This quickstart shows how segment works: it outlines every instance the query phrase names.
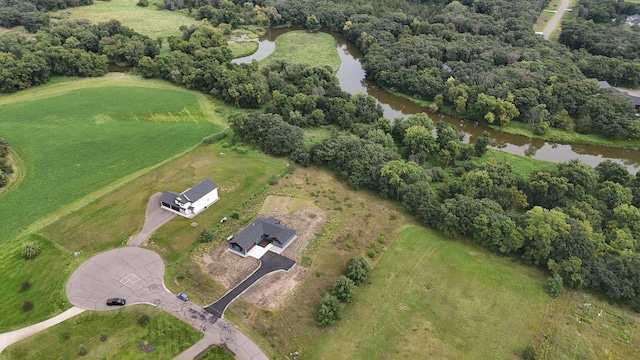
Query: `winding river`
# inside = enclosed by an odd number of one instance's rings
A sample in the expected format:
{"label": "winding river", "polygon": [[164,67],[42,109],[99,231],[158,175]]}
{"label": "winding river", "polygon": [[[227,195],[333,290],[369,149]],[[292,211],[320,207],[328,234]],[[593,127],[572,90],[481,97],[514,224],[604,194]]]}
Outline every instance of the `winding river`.
{"label": "winding river", "polygon": [[[376,98],[384,110],[385,117],[393,119],[421,112],[428,113],[434,121],[443,120],[458,127],[459,131],[464,132],[466,141],[473,141],[485,131],[489,132],[491,139],[490,147],[515,154],[555,162],[562,162],[574,159],[578,159],[592,166],[598,165],[601,161],[609,159],[624,166],[632,173],[636,173],[640,168],[640,152],[621,149],[615,149],[592,146],[559,144],[517,135],[512,135],[498,132],[479,124],[432,112],[412,102],[389,93],[367,78],[361,63],[364,57],[363,53],[342,35],[337,33],[329,33],[337,40],[337,50],[341,60],[340,66],[336,74],[342,89],[346,92],[352,94],[363,92]],[[275,50],[275,41],[281,34],[294,30],[290,29],[272,29],[260,38],[258,50],[250,56],[234,59],[233,63],[249,63],[253,60],[261,60],[269,56]]]}

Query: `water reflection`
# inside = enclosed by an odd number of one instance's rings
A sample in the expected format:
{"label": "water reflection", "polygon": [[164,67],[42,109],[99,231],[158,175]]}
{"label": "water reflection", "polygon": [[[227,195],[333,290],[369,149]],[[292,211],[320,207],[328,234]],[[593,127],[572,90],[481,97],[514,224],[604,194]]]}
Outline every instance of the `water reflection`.
{"label": "water reflection", "polygon": [[[515,154],[555,162],[564,162],[573,159],[578,159],[594,167],[604,160],[609,159],[626,167],[630,172],[635,173],[640,167],[640,152],[581,145],[566,145],[547,142],[522,136],[506,134],[492,130],[480,124],[432,112],[408,100],[395,96],[383,89],[374,82],[366,78],[361,62],[364,56],[360,50],[339,33],[329,33],[337,40],[337,51],[341,59],[341,63],[336,75],[343,90],[348,93],[353,94],[364,92],[376,98],[383,108],[385,117],[392,119],[403,117],[420,112],[428,112],[434,121],[442,120],[455,125],[464,134],[467,141],[473,141],[485,131],[489,131],[491,138],[490,147]],[[265,58],[275,50],[275,39],[280,35],[293,29],[272,29],[259,39],[259,47],[256,53],[248,57],[232,60],[236,63],[249,63],[253,60],[260,60]]]}

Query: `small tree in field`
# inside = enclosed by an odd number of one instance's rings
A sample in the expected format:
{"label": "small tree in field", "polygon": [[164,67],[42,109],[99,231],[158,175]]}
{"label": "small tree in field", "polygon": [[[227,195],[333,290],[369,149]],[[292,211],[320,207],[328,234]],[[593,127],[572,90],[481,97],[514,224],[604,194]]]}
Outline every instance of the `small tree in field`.
{"label": "small tree in field", "polygon": [[23,258],[28,260],[36,257],[40,254],[41,250],[37,242],[33,241],[29,241],[29,242],[24,243],[21,248],[21,253]]}
{"label": "small tree in field", "polygon": [[565,288],[563,286],[563,281],[562,277],[558,274],[555,274],[551,277],[549,277],[547,282],[545,286],[545,290],[553,297],[555,298],[561,295],[565,292]]}
{"label": "small tree in field", "polygon": [[336,279],[331,292],[332,295],[342,302],[348,302],[352,301],[353,297],[353,292],[355,288],[355,283],[350,279],[343,275]]}
{"label": "small tree in field", "polygon": [[359,258],[351,259],[347,262],[346,277],[352,280],[356,285],[360,285],[365,280],[367,275],[370,270],[370,267],[367,261],[363,256]]}
{"label": "small tree in field", "polygon": [[318,316],[318,326],[325,327],[340,319],[340,306],[339,302],[337,298],[332,296],[328,299],[322,300],[321,305]]}
{"label": "small tree in field", "polygon": [[213,239],[213,235],[207,228],[203,229],[199,235],[199,238],[198,238],[201,243],[207,243],[212,241]]}
{"label": "small tree in field", "polygon": [[88,353],[88,349],[83,345],[80,345],[78,350],[78,354],[81,356],[83,356],[87,354]]}
{"label": "small tree in field", "polygon": [[24,291],[25,291],[31,288],[31,285],[29,281],[25,281],[23,282],[22,282],[21,286],[21,290]]}
{"label": "small tree in field", "polygon": [[23,311],[27,312],[32,310],[34,306],[32,302],[30,301],[25,301],[22,307]]}

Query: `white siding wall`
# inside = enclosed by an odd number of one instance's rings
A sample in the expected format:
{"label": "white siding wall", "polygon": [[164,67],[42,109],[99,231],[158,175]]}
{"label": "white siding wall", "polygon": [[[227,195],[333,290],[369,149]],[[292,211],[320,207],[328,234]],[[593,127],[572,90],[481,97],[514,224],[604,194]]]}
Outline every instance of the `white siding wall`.
{"label": "white siding wall", "polygon": [[195,214],[199,212],[219,199],[218,194],[218,190],[217,188],[212,191],[194,203],[192,204]]}

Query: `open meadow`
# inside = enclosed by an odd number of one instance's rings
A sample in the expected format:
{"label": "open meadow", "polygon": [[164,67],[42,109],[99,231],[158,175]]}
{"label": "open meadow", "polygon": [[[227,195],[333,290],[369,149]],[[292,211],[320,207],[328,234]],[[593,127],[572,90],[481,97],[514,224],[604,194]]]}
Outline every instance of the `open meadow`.
{"label": "open meadow", "polygon": [[[336,41],[331,35],[324,33],[310,33],[301,29],[300,31],[290,31],[279,36],[276,40],[276,47],[275,51],[261,62],[266,63],[276,60],[286,60],[295,63],[302,63],[314,66],[329,66],[336,72],[340,64],[340,59],[336,49]],[[313,43],[313,47],[308,45]]]}
{"label": "open meadow", "polygon": [[[0,354],[0,359],[80,359],[84,358],[95,359],[170,359],[179,354],[203,337],[201,333],[178,319],[148,305],[138,305],[132,307],[102,312],[86,312],[11,346]],[[145,315],[149,317],[148,323],[143,326],[139,323],[140,318]],[[80,346],[84,346],[88,352],[85,356],[78,355]]]}
{"label": "open meadow", "polygon": [[[150,5],[147,7],[136,6],[138,0],[110,0],[108,1],[95,1],[93,5],[69,8],[50,13],[54,19],[87,19],[94,23],[103,22],[115,19],[119,21],[123,25],[129,27],[142,34],[150,37],[154,40],[159,37],[165,38],[173,35],[177,36],[181,35],[180,26],[184,25],[188,27],[200,22],[181,11],[174,11],[160,10],[154,5],[155,1],[150,1]],[[161,4],[161,0],[157,1]]]}

